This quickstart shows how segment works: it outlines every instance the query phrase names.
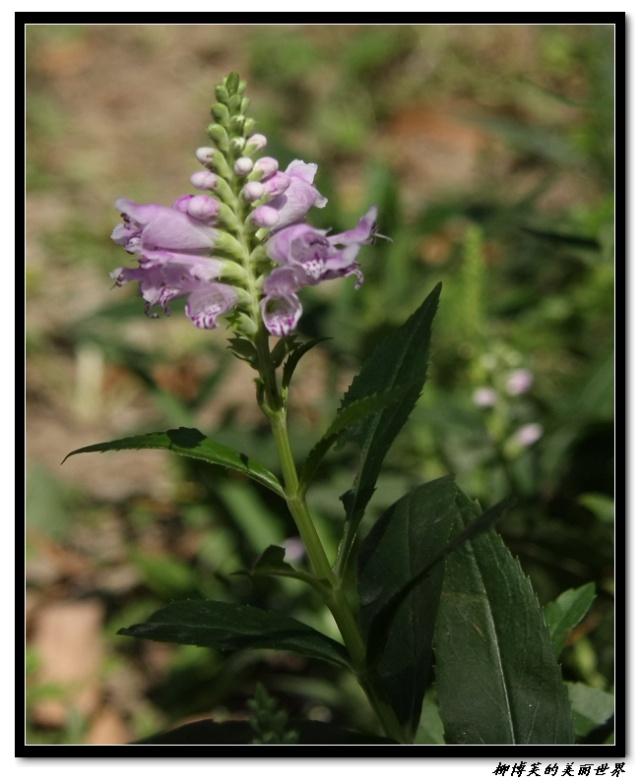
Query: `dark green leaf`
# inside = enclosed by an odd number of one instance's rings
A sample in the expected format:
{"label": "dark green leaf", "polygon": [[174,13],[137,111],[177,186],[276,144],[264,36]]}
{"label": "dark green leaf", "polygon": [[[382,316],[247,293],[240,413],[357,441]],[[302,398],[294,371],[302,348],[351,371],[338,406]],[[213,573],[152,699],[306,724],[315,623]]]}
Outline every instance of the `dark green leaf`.
{"label": "dark green leaf", "polygon": [[457,510],[455,503],[456,488],[452,477],[444,477],[416,488],[390,507],[375,524],[360,548],[358,587],[361,605],[360,617],[370,662],[376,665],[398,719],[414,731],[418,723],[432,663],[432,641],[445,566],[442,560],[410,590],[404,589],[446,545]]}
{"label": "dark green leaf", "polygon": [[276,613],[249,606],[209,600],[188,600],[174,603],[156,612],[144,623],[120,630],[119,634],[145,639],[214,648],[221,651],[231,651],[249,648],[289,651],[350,668],[348,655],[344,646],[296,620]]}
{"label": "dark green leaf", "polygon": [[615,700],[612,694],[590,687],[582,683],[567,683],[570,698],[576,735],[582,737],[586,735],[599,726],[605,723],[614,713]]}
{"label": "dark green leaf", "polygon": [[595,597],[595,583],[588,583],[577,589],[569,589],[558,596],[555,600],[544,607],[544,617],[550,631],[552,641],[559,656],[564,647],[571,631],[583,618],[591,605]]}
{"label": "dark green leaf", "polygon": [[255,346],[252,341],[247,338],[239,336],[235,336],[229,339],[229,348],[234,355],[241,359],[246,361],[251,366],[255,368],[258,362],[257,352]]}
{"label": "dark green leaf", "polygon": [[327,337],[318,337],[301,344],[297,345],[288,357],[283,369],[282,382],[282,387],[287,388],[291,381],[295,368],[302,357],[311,349],[322,341],[327,341]]}
{"label": "dark green leaf", "polygon": [[[573,744],[573,729],[567,690],[562,680],[549,633],[530,583],[495,531],[489,530],[450,553],[445,560],[445,575],[435,633],[436,681],[439,702],[447,743],[460,744]],[[479,512],[473,503],[459,492],[457,498],[460,514],[456,531],[460,531],[477,517]]]}
{"label": "dark green leaf", "polygon": [[250,572],[234,573],[235,574],[245,574],[251,576],[275,576],[286,577],[303,581],[311,586],[324,596],[326,596],[329,585],[327,581],[319,580],[309,573],[297,570],[284,560],[286,553],[285,549],[278,546],[269,546],[263,553],[253,567]]}
{"label": "dark green leaf", "polygon": [[342,409],[360,399],[400,386],[405,386],[405,392],[392,407],[377,412],[358,425],[342,433],[340,442],[352,441],[359,447],[361,455],[359,469],[352,488],[342,497],[348,520],[355,524],[359,521],[374,490],[377,478],[386,453],[414,407],[426,378],[429,353],[431,327],[437,308],[441,287],[439,283],[423,303],[397,331],[378,346],[367,360],[343,398]]}
{"label": "dark green leaf", "polygon": [[[220,723],[207,719],[189,723],[175,729],[136,742],[136,745],[160,745],[167,744],[190,745],[251,744],[255,733],[248,721],[232,721]],[[298,734],[298,744],[394,744],[394,740],[344,729],[322,722],[297,720],[293,719],[290,724]]]}
{"label": "dark green leaf", "polygon": [[359,399],[341,408],[323,436],[310,451],[302,470],[300,478],[300,483],[303,490],[307,488],[322,458],[338,439],[341,433],[352,428],[373,414],[379,412],[400,399],[406,394],[408,389],[403,386],[392,388],[382,393]]}
{"label": "dark green leaf", "polygon": [[134,436],[84,447],[73,451],[66,456],[64,460],[75,454],[124,450],[157,449],[169,450],[182,456],[206,461],[241,473],[264,485],[280,496],[284,496],[283,488],[277,478],[262,465],[247,456],[208,438],[196,429],[190,428],[179,428],[168,431]]}
{"label": "dark green leaf", "polygon": [[[472,520],[468,525],[428,558],[425,564],[396,591],[390,593],[385,601],[381,603],[370,628],[370,636],[386,638],[389,632],[391,624],[400,606],[417,585],[423,582],[433,569],[437,565],[451,552],[468,540],[488,529],[496,523],[507,509],[512,505],[512,500],[505,499],[481,515]],[[376,661],[378,656],[384,649],[383,645],[376,643],[368,649],[370,660]]]}

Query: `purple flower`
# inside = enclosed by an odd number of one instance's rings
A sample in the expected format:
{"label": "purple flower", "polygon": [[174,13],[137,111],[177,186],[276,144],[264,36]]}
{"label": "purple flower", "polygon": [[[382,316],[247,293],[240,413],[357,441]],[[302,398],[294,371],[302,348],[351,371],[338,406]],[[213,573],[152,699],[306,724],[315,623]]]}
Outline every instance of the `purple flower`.
{"label": "purple flower", "polygon": [[139,268],[117,268],[111,275],[120,287],[130,281],[138,281],[140,293],[145,301],[145,312],[149,315],[152,307],[158,305],[168,314],[168,303],[179,297],[187,296],[185,311],[190,320],[199,328],[212,328],[216,326],[216,317],[234,307],[238,295],[233,287],[213,281],[219,278],[224,262],[210,257],[218,232],[212,226],[218,206],[218,202],[206,195],[180,197],[171,208],[153,204],[139,204],[120,197],[115,204],[122,211],[123,223],[113,230],[112,239],[132,253],[140,254]]}
{"label": "purple flower", "polygon": [[295,328],[302,313],[302,305],[296,293],[305,283],[303,275],[298,275],[294,268],[277,268],[265,280],[263,284],[263,291],[265,295],[261,302],[262,316],[268,331],[272,334],[278,336],[284,336],[290,333]]}
{"label": "purple flower", "polygon": [[493,388],[487,387],[477,387],[473,393],[473,403],[480,408],[490,408],[496,405],[497,398],[497,393]]}
{"label": "purple flower", "polygon": [[317,170],[317,164],[307,164],[300,160],[292,161],[283,174],[265,163],[259,164],[263,161],[270,161],[270,158],[263,158],[256,163],[256,168],[264,167],[268,174],[262,180],[266,192],[274,195],[267,205],[259,206],[253,213],[254,222],[261,227],[268,227],[276,230],[280,230],[292,224],[301,222],[312,207],[323,208],[328,200],[319,194],[313,183]]}
{"label": "purple flower", "polygon": [[515,432],[514,437],[515,441],[525,448],[530,446],[540,439],[543,434],[543,429],[541,425],[537,423],[531,423],[521,427]]}
{"label": "purple flower", "polygon": [[533,383],[533,375],[529,370],[523,369],[518,369],[508,373],[505,383],[505,387],[508,394],[514,396],[520,395],[526,393],[531,387]]}
{"label": "purple flower", "polygon": [[122,212],[123,224],[116,227],[110,236],[115,242],[124,246],[130,252],[143,255],[145,250],[161,250],[194,251],[207,254],[212,250],[217,234],[216,229],[209,223],[189,215],[178,205],[197,196],[183,196],[171,208],[154,204],[138,204],[124,198],[116,199],[115,206]]}
{"label": "purple flower", "polygon": [[263,289],[265,296],[261,303],[264,322],[270,333],[282,337],[294,329],[303,310],[297,293],[301,288],[334,278],[355,275],[357,288],[362,284],[363,277],[356,259],[361,245],[371,241],[376,229],[377,207],[371,207],[359,221],[356,228],[333,236],[327,236],[328,232],[314,228],[304,223],[291,225],[275,232],[265,246],[269,257],[280,265],[264,280]]}

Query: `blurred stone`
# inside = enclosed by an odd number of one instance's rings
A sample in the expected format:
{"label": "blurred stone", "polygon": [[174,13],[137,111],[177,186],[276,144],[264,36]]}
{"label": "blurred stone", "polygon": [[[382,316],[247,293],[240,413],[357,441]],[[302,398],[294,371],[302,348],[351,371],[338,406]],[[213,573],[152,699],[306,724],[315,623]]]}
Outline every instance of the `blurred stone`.
{"label": "blurred stone", "polygon": [[129,743],[133,738],[130,730],[120,713],[113,706],[105,705],[97,713],[92,720],[84,743],[91,745],[120,745]]}
{"label": "blurred stone", "polygon": [[100,697],[100,671],[104,652],[101,631],[104,615],[104,607],[98,599],[79,602],[59,602],[40,608],[33,632],[32,647],[37,656],[36,686],[51,685],[61,688],[58,696],[40,700],[33,707],[32,718],[38,724],[50,727],[61,727],[66,723],[71,709],[86,717],[97,707]]}

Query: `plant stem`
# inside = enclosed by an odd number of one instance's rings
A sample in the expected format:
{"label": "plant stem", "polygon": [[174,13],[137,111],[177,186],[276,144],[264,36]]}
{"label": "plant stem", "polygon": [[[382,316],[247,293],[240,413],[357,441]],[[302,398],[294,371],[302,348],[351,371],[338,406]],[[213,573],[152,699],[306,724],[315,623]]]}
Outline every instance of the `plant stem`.
{"label": "plant stem", "polygon": [[401,743],[411,741],[404,731],[384,694],[377,672],[367,667],[366,647],[355,617],[346,598],[341,582],[333,571],[308,509],[300,484],[288,436],[286,403],[278,391],[274,368],[269,356],[268,341],[264,333],[257,336],[255,342],[259,358],[260,374],[264,389],[263,409],[271,424],[283,474],[287,504],[302,539],[315,576],[327,586],[326,603],[335,620],[351,658],[359,682],[364,691],[386,734]]}

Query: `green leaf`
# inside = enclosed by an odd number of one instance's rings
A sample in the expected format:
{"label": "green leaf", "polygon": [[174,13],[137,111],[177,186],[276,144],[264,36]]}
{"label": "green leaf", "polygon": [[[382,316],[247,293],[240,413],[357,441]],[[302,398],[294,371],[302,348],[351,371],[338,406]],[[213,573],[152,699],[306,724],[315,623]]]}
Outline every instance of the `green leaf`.
{"label": "green leaf", "polygon": [[563,649],[571,631],[585,616],[595,597],[595,584],[590,582],[577,589],[569,589],[558,596],[555,600],[544,607],[544,617],[549,629],[556,652],[559,655]]}
{"label": "green leaf", "polygon": [[[180,745],[187,744],[191,745],[250,744],[255,734],[249,721],[231,721],[220,723],[207,719],[189,723],[175,729],[138,741],[134,745],[156,745],[171,744]],[[298,734],[297,744],[393,744],[396,742],[390,739],[343,729],[323,722],[298,720],[292,719],[290,725]],[[294,750],[287,746],[287,755],[292,754]],[[254,746],[252,752],[257,752]]]}
{"label": "green leaf", "polygon": [[[436,681],[439,705],[447,743],[460,744],[572,744],[574,735],[567,690],[562,680],[548,629],[530,583],[495,531],[490,530],[451,552],[445,560],[445,575],[435,633]],[[478,508],[459,491],[456,499],[460,513],[456,531],[462,530],[478,516]]]}
{"label": "green leaf", "polygon": [[574,683],[567,683],[576,735],[582,738],[594,729],[605,723],[613,715],[615,706],[615,699],[612,694],[590,687],[580,682]]}
{"label": "green leaf", "polygon": [[287,359],[283,368],[282,381],[282,387],[287,388],[290,384],[294,371],[299,361],[308,351],[321,342],[329,340],[327,337],[317,337],[313,339],[298,345],[292,350]]}
{"label": "green leaf", "polygon": [[316,590],[325,598],[330,592],[330,586],[326,580],[320,580],[309,573],[297,570],[284,560],[286,553],[284,548],[272,545],[267,548],[259,558],[250,571],[243,571],[231,574],[242,574],[252,576],[272,576],[287,577],[305,582]]}
{"label": "green leaf", "polygon": [[[392,706],[401,723],[410,725],[412,732],[417,727],[432,665],[432,641],[444,573],[444,562],[440,560],[420,582],[414,582],[437,552],[445,548],[457,511],[455,503],[456,488],[453,478],[449,476],[431,482],[414,489],[393,505],[380,517],[361,546],[358,563],[359,567],[358,588],[361,605],[360,617],[370,662],[376,665]],[[410,581],[414,586],[409,590],[405,588]]]}
{"label": "green leaf", "polygon": [[374,491],[377,478],[385,456],[394,439],[408,418],[419,396],[427,374],[431,327],[437,308],[441,287],[439,283],[423,303],[397,331],[378,346],[367,360],[343,398],[342,409],[360,399],[400,386],[406,386],[405,392],[392,407],[377,412],[358,425],[346,430],[341,436],[341,442],[353,441],[360,449],[360,464],[353,486],[342,498],[348,520],[355,526],[359,521]]}
{"label": "green leaf", "polygon": [[262,465],[247,456],[208,438],[197,429],[189,428],[179,428],[167,431],[134,436],[84,447],[73,451],[67,455],[62,463],[71,456],[82,453],[101,452],[124,450],[157,449],[169,450],[179,455],[208,462],[242,473],[265,486],[283,498],[285,493],[278,479]]}
{"label": "green leaf", "polygon": [[155,613],[143,623],[119,630],[118,634],[144,639],[213,648],[222,651],[231,651],[250,648],[289,651],[350,668],[349,658],[345,647],[297,620],[276,613],[249,606],[209,600],[187,600],[173,603]]}
{"label": "green leaf", "polygon": [[346,430],[352,428],[373,414],[382,410],[406,394],[407,388],[403,387],[394,387],[382,393],[359,399],[341,408],[325,433],[311,450],[306,460],[300,475],[300,483],[303,491],[307,488],[321,460],[327,452],[336,442],[342,433]]}

